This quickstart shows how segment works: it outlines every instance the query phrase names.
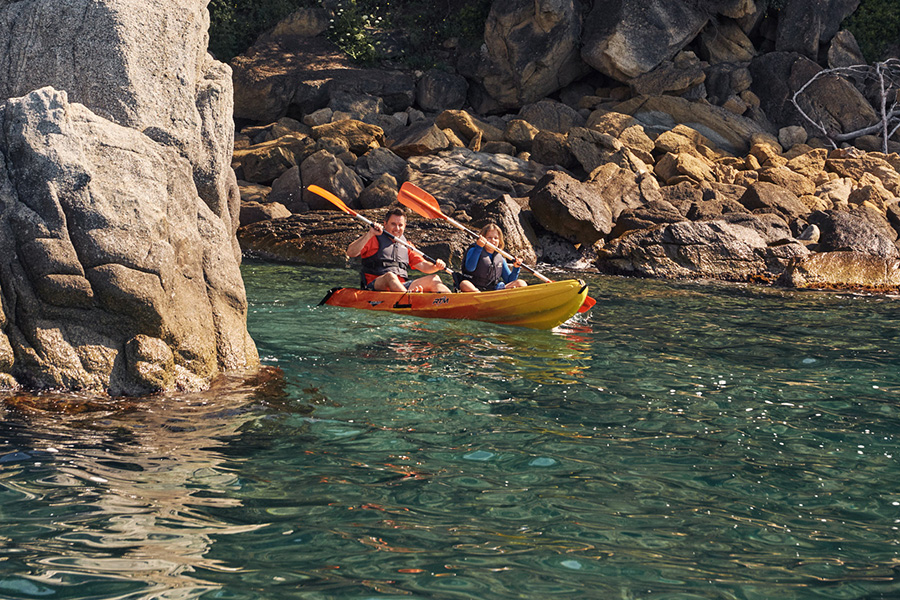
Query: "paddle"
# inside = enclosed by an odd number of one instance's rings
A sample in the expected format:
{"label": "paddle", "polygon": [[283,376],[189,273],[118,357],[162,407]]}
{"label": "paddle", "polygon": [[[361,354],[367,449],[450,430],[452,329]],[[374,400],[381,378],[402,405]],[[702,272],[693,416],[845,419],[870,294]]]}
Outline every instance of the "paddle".
{"label": "paddle", "polygon": [[[451,217],[444,214],[440,208],[436,199],[430,194],[410,182],[403,182],[398,195],[398,201],[426,218],[438,218],[446,221],[476,238],[480,237],[478,233],[469,229]],[[587,296],[578,312],[585,312],[595,305],[597,300]],[[553,281],[527,265],[521,265],[543,282],[548,283]],[[515,261],[514,257],[508,253],[498,248],[498,252],[509,261]]]}
{"label": "paddle", "polygon": [[[334,194],[316,185],[310,185],[307,189],[332,203],[344,212],[356,218],[370,227],[374,224],[372,221],[361,215],[350,208]],[[383,231],[390,239],[421,255],[426,260],[432,263],[436,263],[436,260],[423,253],[407,242],[398,238],[386,231]],[[449,267],[445,267],[445,271],[452,275],[453,271]]]}

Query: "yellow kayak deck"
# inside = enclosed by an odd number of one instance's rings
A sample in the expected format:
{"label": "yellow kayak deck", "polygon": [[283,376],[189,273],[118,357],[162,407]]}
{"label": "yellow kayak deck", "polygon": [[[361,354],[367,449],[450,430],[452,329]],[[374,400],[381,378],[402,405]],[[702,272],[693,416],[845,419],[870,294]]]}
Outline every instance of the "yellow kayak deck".
{"label": "yellow kayak deck", "polygon": [[584,303],[587,296],[587,285],[579,280],[566,280],[557,282],[536,284],[521,288],[473,293],[437,293],[381,292],[363,290],[355,288],[333,288],[319,304],[388,312],[426,318],[463,319],[474,320],[539,329],[552,329],[572,317]]}

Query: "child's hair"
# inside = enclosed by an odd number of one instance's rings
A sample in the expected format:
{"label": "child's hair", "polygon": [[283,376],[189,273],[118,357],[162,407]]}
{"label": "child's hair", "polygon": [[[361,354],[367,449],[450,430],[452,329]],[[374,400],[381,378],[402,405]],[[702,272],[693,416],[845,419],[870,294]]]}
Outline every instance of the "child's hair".
{"label": "child's hair", "polygon": [[480,230],[480,236],[486,236],[491,230],[496,230],[499,240],[498,248],[502,250],[505,244],[504,240],[504,236],[502,230],[496,223],[491,222],[486,225]]}

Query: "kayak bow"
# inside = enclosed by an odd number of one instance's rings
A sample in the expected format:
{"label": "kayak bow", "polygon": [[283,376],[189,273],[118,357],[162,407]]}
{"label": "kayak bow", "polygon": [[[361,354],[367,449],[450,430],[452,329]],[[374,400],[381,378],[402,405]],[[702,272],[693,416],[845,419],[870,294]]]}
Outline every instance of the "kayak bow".
{"label": "kayak bow", "polygon": [[575,315],[587,296],[587,285],[579,280],[565,280],[551,283],[537,284],[521,288],[473,293],[425,293],[368,291],[355,288],[333,288],[319,304],[389,312],[419,317],[474,320],[539,329],[552,329]]}

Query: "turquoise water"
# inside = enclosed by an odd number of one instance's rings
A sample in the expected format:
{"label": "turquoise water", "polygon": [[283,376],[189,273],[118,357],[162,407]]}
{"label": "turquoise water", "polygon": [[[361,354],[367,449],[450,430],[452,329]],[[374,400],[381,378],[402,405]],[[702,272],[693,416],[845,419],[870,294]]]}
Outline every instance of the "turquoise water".
{"label": "turquoise water", "polygon": [[71,397],[63,410],[49,398],[8,398],[0,426],[0,598],[150,599],[394,598],[857,599],[900,598],[900,313],[897,298],[590,277],[596,306],[586,319],[552,333],[466,322],[414,319],[315,305],[331,285],[356,283],[354,273],[251,262],[243,267],[251,303],[250,328],[264,361],[285,374],[255,393],[238,384],[195,396],[135,402]]}

